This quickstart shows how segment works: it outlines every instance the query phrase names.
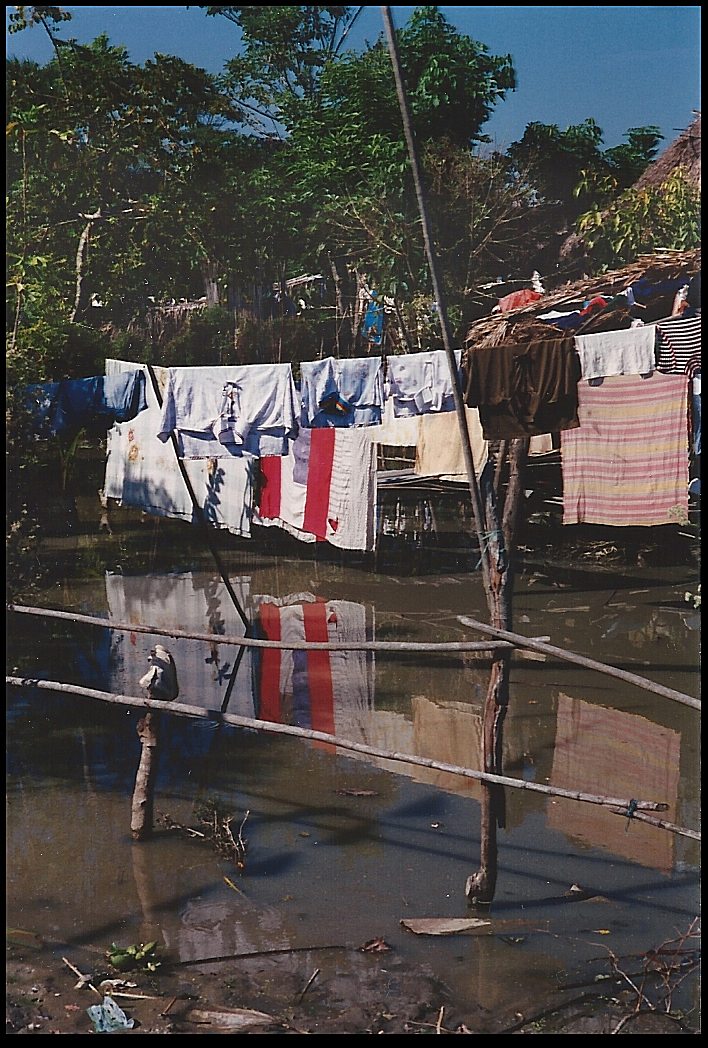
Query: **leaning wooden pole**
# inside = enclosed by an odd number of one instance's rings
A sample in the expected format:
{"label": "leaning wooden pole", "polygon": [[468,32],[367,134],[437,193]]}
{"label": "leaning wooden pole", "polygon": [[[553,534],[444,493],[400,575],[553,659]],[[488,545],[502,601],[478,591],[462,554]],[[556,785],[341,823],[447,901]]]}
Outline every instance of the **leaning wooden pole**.
{"label": "leaning wooden pole", "polygon": [[[197,497],[183,461],[179,454],[179,450],[177,440],[173,431],[171,435],[171,440],[178,466],[191,500],[195,514],[204,534],[206,541],[231,600],[239,615],[248,633],[250,629],[250,623],[231,584],[212,536],[209,524]],[[148,363],[147,368],[159,407],[162,408],[162,397],[156,375],[153,366]]]}
{"label": "leaning wooden pole", "polygon": [[443,342],[450,370],[455,405],[459,426],[462,450],[469,487],[475,525],[480,545],[482,574],[489,601],[489,559],[485,534],[485,521],[480,490],[475,470],[458,370],[454,352],[444,292],[440,279],[422,182],[421,169],[416,140],[413,132],[409,106],[390,7],[382,6],[382,13],[399,101],[403,125],[417,197],[427,260],[441,324]]}
{"label": "leaning wooden pole", "polygon": [[[480,548],[480,565],[492,624],[498,628],[509,629],[511,625],[510,575],[508,558],[494,490],[493,476],[487,476],[482,494],[475,471],[460,380],[453,347],[444,291],[440,279],[424,194],[420,163],[390,7],[381,7],[418,202],[427,259],[440,318],[443,341],[449,365],[462,448],[468,480],[474,519]],[[501,773],[502,726],[507,703],[510,668],[510,653],[497,650],[493,656],[483,722],[483,758],[485,772]],[[482,853],[480,871],[467,881],[467,902],[491,903],[496,885],[496,826],[504,824],[504,791],[484,784],[482,791]],[[512,497],[518,499],[518,490],[514,489]]]}

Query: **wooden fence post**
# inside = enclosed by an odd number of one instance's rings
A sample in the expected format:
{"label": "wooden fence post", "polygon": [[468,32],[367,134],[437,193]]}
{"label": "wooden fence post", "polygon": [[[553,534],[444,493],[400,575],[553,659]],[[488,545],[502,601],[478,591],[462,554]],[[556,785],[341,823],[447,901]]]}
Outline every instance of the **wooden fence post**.
{"label": "wooden fence post", "polygon": [[141,755],[136,777],[132,801],[131,818],[131,833],[134,840],[144,840],[152,834],[153,826],[153,807],[155,779],[157,774],[160,716],[160,712],[148,712],[138,721],[137,732],[141,742]]}

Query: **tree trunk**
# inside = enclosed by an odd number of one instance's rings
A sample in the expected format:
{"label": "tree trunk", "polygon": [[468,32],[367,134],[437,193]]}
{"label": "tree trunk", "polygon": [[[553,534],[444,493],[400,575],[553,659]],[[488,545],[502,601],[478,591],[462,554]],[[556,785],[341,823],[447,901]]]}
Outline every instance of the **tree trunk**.
{"label": "tree trunk", "polygon": [[352,309],[350,303],[350,281],[346,263],[329,255],[329,260],[335,288],[336,300],[336,340],[338,356],[343,357],[351,357],[353,353],[353,346]]}
{"label": "tree trunk", "polygon": [[218,267],[217,263],[209,261],[203,261],[201,267],[202,275],[205,289],[206,301],[208,307],[219,306],[220,300],[218,282]]}
{"label": "tree trunk", "polygon": [[77,316],[81,314],[85,307],[85,297],[83,289],[85,255],[93,224],[102,217],[100,207],[94,215],[81,215],[87,222],[80,237],[77,251],[75,268],[76,274],[76,288],[74,305],[70,319],[71,324],[76,322]]}

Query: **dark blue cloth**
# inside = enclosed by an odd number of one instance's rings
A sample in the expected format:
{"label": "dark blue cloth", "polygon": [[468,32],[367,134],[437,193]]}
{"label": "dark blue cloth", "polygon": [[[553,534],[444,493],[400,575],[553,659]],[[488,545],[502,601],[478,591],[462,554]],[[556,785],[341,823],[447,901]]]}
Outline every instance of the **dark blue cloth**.
{"label": "dark blue cloth", "polygon": [[81,428],[95,421],[108,425],[114,422],[130,421],[141,411],[147,408],[144,371],[138,370],[111,376],[96,376],[90,378],[35,385],[25,388],[25,402],[33,417],[33,429],[38,436],[54,436],[67,430]]}

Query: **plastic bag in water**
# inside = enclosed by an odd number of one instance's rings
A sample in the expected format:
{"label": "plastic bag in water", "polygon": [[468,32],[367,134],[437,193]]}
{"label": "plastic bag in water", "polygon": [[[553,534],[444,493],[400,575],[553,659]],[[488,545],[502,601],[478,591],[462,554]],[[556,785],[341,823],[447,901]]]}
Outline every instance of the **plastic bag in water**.
{"label": "plastic bag in water", "polygon": [[96,1033],[112,1032],[134,1028],[134,1019],[128,1019],[122,1010],[110,996],[104,996],[103,1004],[87,1008],[87,1013],[94,1024]]}

